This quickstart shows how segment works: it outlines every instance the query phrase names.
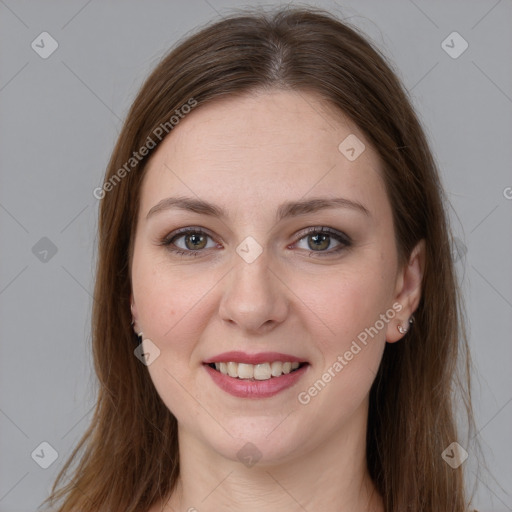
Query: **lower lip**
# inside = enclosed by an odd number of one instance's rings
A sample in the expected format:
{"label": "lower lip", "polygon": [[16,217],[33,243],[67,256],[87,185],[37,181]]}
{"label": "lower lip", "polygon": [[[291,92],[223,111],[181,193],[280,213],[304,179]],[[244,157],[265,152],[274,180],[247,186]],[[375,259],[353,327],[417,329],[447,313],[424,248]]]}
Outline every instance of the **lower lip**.
{"label": "lower lip", "polygon": [[272,377],[266,380],[257,380],[233,378],[218,371],[205,364],[204,365],[206,370],[217,385],[226,392],[234,396],[242,398],[252,398],[256,399],[270,397],[275,395],[282,391],[291,387],[304,375],[308,368],[309,364],[304,365],[298,369],[288,374],[284,374],[279,377]]}

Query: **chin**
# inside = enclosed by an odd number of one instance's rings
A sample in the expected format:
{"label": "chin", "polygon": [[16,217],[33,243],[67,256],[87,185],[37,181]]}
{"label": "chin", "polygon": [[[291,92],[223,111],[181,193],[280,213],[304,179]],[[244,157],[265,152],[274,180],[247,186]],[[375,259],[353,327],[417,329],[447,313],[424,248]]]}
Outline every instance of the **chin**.
{"label": "chin", "polygon": [[[221,428],[215,429],[218,435],[213,437],[211,422],[207,423],[201,436],[203,442],[219,455],[229,460],[240,462],[250,468],[256,464],[260,467],[264,465],[272,466],[287,462],[298,455],[299,447],[304,448],[305,439],[301,439],[299,431],[293,436],[294,425],[287,423],[290,419],[283,421],[286,416],[278,418],[266,416],[238,418],[234,421],[224,421],[222,424],[225,429]],[[310,438],[305,429],[303,438]]]}

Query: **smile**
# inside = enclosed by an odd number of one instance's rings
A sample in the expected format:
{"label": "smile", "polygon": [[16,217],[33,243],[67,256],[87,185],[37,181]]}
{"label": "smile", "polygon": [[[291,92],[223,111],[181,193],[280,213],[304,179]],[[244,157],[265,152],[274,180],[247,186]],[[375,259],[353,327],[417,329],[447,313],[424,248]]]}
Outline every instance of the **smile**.
{"label": "smile", "polygon": [[306,363],[292,362],[286,362],[276,361],[257,364],[239,363],[231,361],[229,362],[218,362],[209,364],[210,367],[229,377],[247,380],[251,379],[260,381],[267,380],[274,378],[278,378],[293,372]]}
{"label": "smile", "polygon": [[[258,399],[268,398],[290,389],[303,377],[310,367],[310,363],[286,362],[273,361],[272,363],[264,363],[252,364],[228,362],[204,363],[203,367],[217,386],[223,391],[235,397],[241,398]],[[272,376],[272,371],[276,374]],[[227,372],[231,371],[231,375]]]}

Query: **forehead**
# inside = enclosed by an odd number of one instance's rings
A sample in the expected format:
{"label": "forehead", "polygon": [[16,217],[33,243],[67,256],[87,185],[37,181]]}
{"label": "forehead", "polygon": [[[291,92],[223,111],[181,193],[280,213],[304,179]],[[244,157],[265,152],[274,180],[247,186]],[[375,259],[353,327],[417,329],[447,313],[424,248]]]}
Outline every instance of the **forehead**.
{"label": "forehead", "polygon": [[[221,205],[226,209],[261,208],[266,204],[276,203],[308,196],[344,196],[350,199],[375,203],[384,192],[378,155],[352,120],[313,94],[293,91],[274,91],[253,93],[214,101],[196,108],[180,122],[158,147],[148,164],[142,188],[141,213],[147,213],[154,203],[170,195],[196,196]],[[352,147],[360,154],[354,159],[348,158],[355,152],[345,152]]]}

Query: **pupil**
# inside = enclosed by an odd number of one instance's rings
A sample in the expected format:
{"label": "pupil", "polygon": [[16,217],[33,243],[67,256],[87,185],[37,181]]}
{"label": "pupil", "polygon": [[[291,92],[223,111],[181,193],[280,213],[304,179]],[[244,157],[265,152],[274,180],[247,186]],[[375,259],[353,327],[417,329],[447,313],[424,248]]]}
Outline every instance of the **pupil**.
{"label": "pupil", "polygon": [[330,243],[325,244],[325,242],[329,237],[329,235],[321,234],[316,234],[310,238],[314,239],[314,243],[316,248],[326,248],[329,244]]}
{"label": "pupil", "polygon": [[192,241],[191,242],[195,249],[196,247],[197,249],[198,245],[196,242],[201,243],[201,240],[199,239],[203,238],[203,236],[199,234],[192,234],[187,237],[188,241]]}

